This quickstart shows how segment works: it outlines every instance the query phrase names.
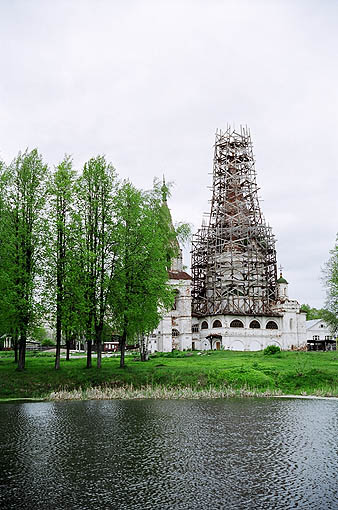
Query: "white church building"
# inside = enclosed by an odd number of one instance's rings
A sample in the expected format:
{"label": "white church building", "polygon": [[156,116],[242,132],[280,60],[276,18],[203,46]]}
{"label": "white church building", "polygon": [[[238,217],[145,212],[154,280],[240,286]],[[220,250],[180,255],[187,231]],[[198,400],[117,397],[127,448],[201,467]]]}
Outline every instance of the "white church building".
{"label": "white church building", "polygon": [[278,287],[278,299],[275,305],[275,313],[266,316],[238,315],[221,315],[198,318],[194,317],[192,323],[192,347],[199,350],[212,349],[222,349],[242,351],[259,351],[270,345],[277,345],[283,350],[298,348],[306,346],[306,313],[300,312],[300,304],[296,301],[288,298],[288,284],[281,274],[277,281]]}
{"label": "white church building", "polygon": [[282,273],[277,281],[278,287],[278,299],[275,305],[275,313],[267,316],[231,315],[232,314],[208,316],[202,318],[192,317],[192,298],[191,294],[192,280],[191,276],[183,270],[182,257],[182,251],[180,257],[174,260],[172,267],[169,273],[169,282],[176,291],[175,303],[173,308],[165,314],[158,327],[149,338],[149,352],[170,352],[175,349],[180,350],[218,350],[259,351],[270,345],[277,345],[283,350],[297,349],[306,345],[307,336],[306,323],[306,313],[301,311],[299,302],[288,297],[288,282],[283,278]]}

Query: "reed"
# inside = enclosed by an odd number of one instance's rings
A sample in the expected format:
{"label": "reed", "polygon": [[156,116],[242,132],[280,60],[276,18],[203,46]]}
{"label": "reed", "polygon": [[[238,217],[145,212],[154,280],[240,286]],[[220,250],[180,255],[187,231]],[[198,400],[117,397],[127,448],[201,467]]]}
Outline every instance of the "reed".
{"label": "reed", "polygon": [[112,387],[104,386],[84,388],[86,389],[79,388],[74,390],[62,389],[58,391],[53,391],[47,398],[47,400],[57,401],[76,400],[122,400],[141,399],[172,400],[189,399],[187,400],[204,399],[221,399],[235,397],[268,397],[281,395],[280,390],[270,390],[260,391],[259,389],[244,387],[239,388],[225,387],[216,388],[211,386],[207,388],[197,389],[190,387],[185,387],[169,388],[162,386],[153,386],[149,385],[138,388],[134,388],[132,384],[125,387]]}

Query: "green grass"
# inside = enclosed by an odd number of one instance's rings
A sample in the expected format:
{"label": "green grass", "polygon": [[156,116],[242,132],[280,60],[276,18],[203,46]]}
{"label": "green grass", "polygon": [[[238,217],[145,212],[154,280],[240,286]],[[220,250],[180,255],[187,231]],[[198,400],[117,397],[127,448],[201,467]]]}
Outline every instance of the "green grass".
{"label": "green grass", "polygon": [[284,352],[266,357],[262,352],[244,352],[214,351],[203,354],[189,353],[158,354],[145,363],[134,360],[133,356],[127,356],[126,369],[119,369],[119,357],[103,358],[101,371],[96,368],[96,359],[93,359],[93,369],[85,369],[86,359],[61,360],[61,370],[54,371],[54,356],[28,354],[25,372],[17,372],[13,359],[8,353],[0,353],[0,399],[17,398],[39,398],[48,396],[52,391],[82,389],[101,386],[110,387],[126,387],[131,385],[135,388],[160,386],[173,389],[189,387],[195,389],[217,388],[252,389],[262,393],[268,391],[274,392],[279,391],[285,394],[300,394],[338,396],[338,352]]}

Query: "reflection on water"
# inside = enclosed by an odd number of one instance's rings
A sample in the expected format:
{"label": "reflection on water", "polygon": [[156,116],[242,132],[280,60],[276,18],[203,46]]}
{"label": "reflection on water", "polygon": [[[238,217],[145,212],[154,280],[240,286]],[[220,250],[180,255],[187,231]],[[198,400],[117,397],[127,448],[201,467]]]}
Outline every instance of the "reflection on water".
{"label": "reflection on water", "polygon": [[0,507],[11,509],[143,509],[291,509],[338,510],[337,473],[337,431],[338,403],[334,401],[313,401],[266,399],[233,399],[222,401],[98,401],[83,402],[4,404],[0,406]]}

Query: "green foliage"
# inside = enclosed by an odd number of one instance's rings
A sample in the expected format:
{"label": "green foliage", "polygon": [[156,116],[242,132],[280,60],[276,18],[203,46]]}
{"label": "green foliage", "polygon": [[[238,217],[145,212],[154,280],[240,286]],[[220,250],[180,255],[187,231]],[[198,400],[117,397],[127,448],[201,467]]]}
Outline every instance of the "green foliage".
{"label": "green foliage", "polygon": [[301,310],[302,312],[306,312],[306,320],[320,319],[321,318],[324,310],[322,309],[318,309],[311,307],[307,304],[302,304],[301,306]]}
{"label": "green foliage", "polygon": [[[76,258],[73,258],[73,289],[76,289],[76,300],[78,307],[76,311],[82,320],[87,341],[94,342],[99,346],[102,344],[104,324],[108,313],[108,307],[111,302],[118,257],[118,233],[117,228],[119,220],[116,209],[116,175],[113,166],[105,160],[104,156],[98,156],[85,163],[82,174],[77,180],[75,189],[76,211],[74,216],[75,230],[75,248]],[[91,361],[88,357],[88,367]]]}
{"label": "green foliage", "polygon": [[[168,283],[167,264],[167,258],[170,251],[170,245],[175,236],[172,232],[168,218],[163,210],[161,191],[157,187],[150,192],[140,192],[127,181],[120,186],[117,196],[117,213],[119,221],[116,227],[118,234],[118,257],[113,286],[113,292],[110,304],[111,315],[113,323],[121,335],[125,334],[127,341],[133,342],[137,336],[150,333],[158,324],[162,312],[173,304],[173,293]],[[171,252],[171,258],[175,253]]]}
{"label": "green foliage", "polygon": [[180,222],[175,224],[175,231],[176,237],[179,242],[183,244],[187,242],[190,238],[191,237],[192,229],[191,225],[187,223]]}
{"label": "green foliage", "polygon": [[[87,161],[77,177],[70,157],[66,156],[51,173],[36,150],[20,153],[8,167],[0,162],[0,333],[9,335],[20,345],[21,369],[25,364],[24,353],[27,336],[43,318],[56,330],[56,357],[55,368],[59,368],[61,339],[69,346],[70,340],[78,339],[99,345],[114,334],[120,334],[126,343],[137,343],[138,339],[150,333],[157,325],[165,310],[171,308],[174,297],[172,288],[168,284],[168,271],[173,257],[179,254],[178,240],[186,241],[190,234],[190,227],[183,223],[174,228],[166,201],[169,187],[156,181],[152,190],[146,192],[136,189],[129,181],[119,182],[112,165],[101,155]],[[35,330],[34,334],[42,341],[43,334]]]}
{"label": "green foliage", "polygon": [[8,167],[2,168],[1,183],[0,248],[0,313],[1,321],[7,331],[15,340],[19,340],[20,353],[19,358],[19,369],[23,369],[25,365],[25,348],[28,331],[41,314],[42,306],[41,295],[38,290],[44,270],[43,257],[43,250],[45,243],[46,224],[45,205],[46,188],[45,181],[48,170],[37,150],[35,149],[18,155]]}
{"label": "green foliage", "polygon": [[274,355],[281,352],[281,350],[279,346],[273,345],[269,345],[263,350],[263,354],[266,355]]}
{"label": "green foliage", "polygon": [[55,346],[55,342],[52,339],[46,338],[45,339],[41,341],[41,345],[44,347],[50,347]]}
{"label": "green foliage", "polygon": [[41,342],[41,343],[47,339],[47,332],[45,328],[41,326],[35,326],[32,331],[31,335],[34,341],[35,340]]}

